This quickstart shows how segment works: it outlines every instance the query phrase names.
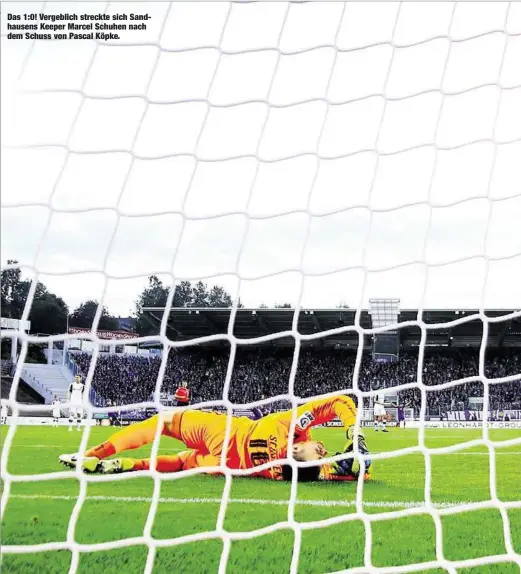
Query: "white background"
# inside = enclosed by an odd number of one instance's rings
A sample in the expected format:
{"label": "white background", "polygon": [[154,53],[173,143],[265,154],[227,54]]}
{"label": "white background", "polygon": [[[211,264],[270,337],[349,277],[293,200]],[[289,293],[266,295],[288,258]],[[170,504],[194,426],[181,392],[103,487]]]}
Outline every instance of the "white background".
{"label": "white background", "polygon": [[[86,298],[102,299],[113,314],[127,315],[148,274],[157,273],[169,284],[184,277],[222,284],[247,306],[301,301],[302,306],[366,305],[370,297],[400,297],[403,307],[520,307],[521,268],[521,4],[491,3],[403,3],[350,3],[262,4],[194,3],[6,3],[2,4],[2,144],[2,263],[13,257],[73,307]],[[5,13],[46,12],[151,13],[147,31],[124,35],[124,46],[85,41],[7,41]]]}

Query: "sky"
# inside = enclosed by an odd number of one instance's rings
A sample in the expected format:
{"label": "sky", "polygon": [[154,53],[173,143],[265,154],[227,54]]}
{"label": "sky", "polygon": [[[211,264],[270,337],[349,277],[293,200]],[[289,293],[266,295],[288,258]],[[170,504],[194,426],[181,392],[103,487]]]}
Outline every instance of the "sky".
{"label": "sky", "polygon": [[73,308],[86,298],[102,300],[113,314],[127,316],[150,274],[158,274],[168,285],[185,278],[221,284],[246,306],[280,303],[322,308],[340,304],[367,307],[370,297],[399,297],[402,308],[521,308],[521,3],[425,3],[283,3],[43,3],[4,2],[3,13],[150,13],[147,31],[123,32],[120,42],[7,40],[6,18],[2,22],[2,263],[17,258],[26,276],[35,275]]}

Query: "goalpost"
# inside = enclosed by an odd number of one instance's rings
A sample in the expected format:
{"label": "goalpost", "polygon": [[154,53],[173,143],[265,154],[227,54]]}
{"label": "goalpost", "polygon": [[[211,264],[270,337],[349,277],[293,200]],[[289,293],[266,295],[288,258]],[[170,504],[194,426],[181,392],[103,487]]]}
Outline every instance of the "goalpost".
{"label": "goalpost", "polygon": [[[439,568],[454,574],[461,568],[508,562],[521,566],[521,556],[514,550],[507,510],[521,505],[499,501],[496,489],[495,446],[487,425],[490,385],[521,380],[519,374],[488,380],[484,368],[489,325],[521,315],[520,311],[494,319],[484,314],[486,283],[492,262],[519,256],[519,251],[488,252],[486,238],[497,232],[491,213],[498,204],[519,195],[519,189],[510,188],[512,174],[519,165],[521,71],[521,3],[239,3],[126,5],[84,3],[74,8],[75,14],[151,13],[146,29],[121,32],[120,40],[7,39],[6,14],[36,14],[30,4],[3,3],[3,66],[17,92],[5,103],[24,112],[6,121],[3,152],[25,179],[41,169],[41,181],[23,195],[13,178],[4,184],[3,207],[11,213],[19,207],[46,209],[45,224],[23,266],[35,273],[21,321],[28,320],[39,273],[74,274],[93,270],[85,251],[76,256],[76,267],[54,271],[40,261],[54,219],[98,209],[109,211],[116,220],[101,261],[105,291],[109,279],[139,275],[139,270],[115,272],[120,245],[135,241],[135,231],[119,234],[118,225],[163,214],[175,228],[169,273],[178,282],[177,265],[186,264],[183,250],[198,233],[189,224],[235,214],[238,250],[230,259],[217,248],[207,277],[228,273],[241,280],[295,270],[301,279],[352,269],[362,271],[364,287],[369,273],[419,264],[427,277],[431,268],[478,258],[484,265],[479,309],[473,317],[457,317],[452,326],[479,319],[483,325],[478,375],[465,380],[484,383],[482,437],[471,444],[487,446],[490,460],[490,500],[440,509],[431,501],[431,452],[425,442],[425,422],[429,387],[423,383],[423,359],[428,334],[443,326],[423,320],[427,279],[422,287],[417,321],[411,322],[421,330],[417,382],[393,388],[418,388],[422,396],[418,447],[404,450],[425,456],[425,499],[420,511],[431,516],[436,530],[436,561],[378,569],[371,560],[373,522],[419,514],[416,508],[369,515],[364,508],[364,482],[357,483],[355,513],[303,524],[295,520],[297,484],[294,471],[286,520],[252,532],[229,532],[223,527],[233,478],[253,473],[226,469],[224,456],[218,469],[226,478],[215,530],[171,539],[158,539],[151,536],[162,482],[196,474],[198,470],[167,477],[153,470],[138,474],[154,479],[153,496],[142,537],[97,544],[79,544],[74,533],[89,484],[107,480],[75,471],[28,475],[10,474],[7,465],[20,407],[15,398],[30,337],[24,332],[2,331],[2,338],[18,337],[22,347],[8,401],[14,416],[1,455],[2,517],[15,482],[76,478],[81,486],[64,540],[32,545],[3,545],[3,554],[61,550],[72,551],[71,574],[77,571],[80,553],[140,545],[149,547],[145,573],[152,573],[157,548],[214,538],[224,543],[218,572],[225,573],[231,543],[289,527],[295,533],[290,573],[297,574],[303,531],[357,519],[365,525],[364,567],[349,569],[349,573],[408,572]],[[445,259],[428,243],[428,232],[417,241],[420,247],[400,260],[392,249],[375,264],[370,248],[382,227],[380,217],[415,205],[425,209],[425,224],[441,244],[446,239],[435,221],[437,210],[460,206],[478,197],[486,204],[485,236],[476,253],[454,252]],[[500,555],[450,562],[444,555],[441,517],[476,509],[498,509],[503,523],[505,551]],[[279,252],[265,253],[260,240],[260,270],[252,272],[241,263],[258,223],[292,215],[306,219],[302,234],[283,228]],[[329,230],[314,221],[353,212],[367,214],[359,246],[346,242],[341,233],[348,225],[334,225],[326,255],[311,271],[306,253]],[[293,391],[303,335],[297,329],[302,295],[300,288],[291,331],[260,338],[293,337],[295,349],[287,394],[275,398],[289,400],[294,412],[300,401]],[[335,391],[355,394],[360,405],[378,391],[363,392],[358,385],[364,338],[393,328],[363,329],[358,312],[355,325],[338,329],[358,333],[359,346],[352,388]],[[238,340],[232,333],[239,299],[235,299],[227,335],[231,350],[222,399],[213,403],[232,414],[234,406],[228,398]],[[160,390],[168,353],[164,353],[153,401],[131,406],[163,410]],[[102,312],[99,307],[91,339],[95,344],[84,396],[89,394],[101,340],[94,333]],[[219,190],[218,198],[200,195],[200,178],[211,179]],[[166,312],[157,339],[167,348],[176,346],[167,336]],[[60,3],[45,2],[43,14],[61,14]],[[295,237],[300,242],[292,260],[282,256]],[[266,262],[279,256],[285,268],[265,271]],[[172,195],[158,213],[154,207],[159,192]],[[399,450],[370,456],[373,462],[404,454]],[[436,450],[436,454],[455,452],[469,446],[465,443]],[[69,189],[82,189],[80,203],[70,203]],[[79,450],[87,447],[91,426],[85,426]],[[267,205],[255,211],[261,184]],[[293,169],[267,175],[268,168],[291,165]],[[110,476],[111,481],[133,480],[133,473]],[[455,182],[446,196],[438,179]],[[87,407],[88,415],[117,409]],[[152,460],[158,456],[159,432],[152,446]],[[36,102],[48,113],[31,112]],[[76,64],[61,68],[68,57]],[[358,409],[358,428],[365,415]],[[462,184],[471,179],[474,192]],[[43,407],[23,406],[38,413]],[[443,389],[462,383],[451,380]],[[38,154],[53,151],[52,159]],[[166,309],[173,304],[173,288]],[[461,161],[468,171],[457,171]],[[167,162],[178,159],[175,169]]]}

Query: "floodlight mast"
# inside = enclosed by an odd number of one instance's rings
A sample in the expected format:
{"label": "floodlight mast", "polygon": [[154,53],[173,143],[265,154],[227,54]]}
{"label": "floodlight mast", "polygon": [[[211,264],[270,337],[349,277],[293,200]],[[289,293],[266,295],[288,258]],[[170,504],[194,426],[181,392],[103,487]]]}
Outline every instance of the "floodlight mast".
{"label": "floodlight mast", "polygon": [[[398,323],[400,312],[400,299],[394,298],[378,298],[369,300],[369,313],[371,316],[373,328],[384,327]],[[383,332],[375,334],[373,338],[373,347],[372,354],[374,362],[394,362],[399,360],[399,334],[397,329],[390,329]]]}

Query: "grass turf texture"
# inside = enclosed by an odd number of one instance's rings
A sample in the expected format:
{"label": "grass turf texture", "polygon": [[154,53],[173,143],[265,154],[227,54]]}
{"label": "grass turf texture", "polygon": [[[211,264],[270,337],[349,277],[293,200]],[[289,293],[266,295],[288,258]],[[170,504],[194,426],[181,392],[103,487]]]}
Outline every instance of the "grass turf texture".
{"label": "grass turf texture", "polygon": [[[49,481],[14,483],[2,524],[2,545],[34,544],[66,540],[68,524],[79,490],[79,482],[75,478]],[[130,480],[88,484],[86,500],[81,509],[75,531],[75,541],[86,544],[112,541],[142,536],[153,493],[153,481],[135,473]],[[166,539],[214,530],[224,485],[224,478],[200,475],[162,482],[161,497],[152,530],[153,538]],[[441,505],[490,500],[488,449],[475,446],[457,453],[432,456],[431,494],[433,503]],[[422,454],[410,454],[374,462],[373,480],[365,484],[363,494],[366,513],[386,513],[421,504],[424,499],[425,462]],[[430,514],[422,514],[372,522],[372,561],[375,566],[397,566],[435,560],[435,524]],[[363,565],[366,526],[359,519],[303,531],[298,573],[306,574],[329,572]],[[290,484],[259,479],[234,477],[224,527],[229,531],[249,531],[286,521]],[[497,509],[470,511],[442,517],[444,556],[450,560],[462,560],[505,553],[502,517]],[[76,451],[82,435],[67,428],[17,427],[8,459],[8,472],[15,474],[34,474],[60,471],[57,455]],[[294,541],[293,530],[283,528],[275,532],[250,539],[232,542],[226,571],[232,573],[277,573],[289,571]],[[356,483],[314,483],[299,485],[295,519],[301,523],[355,513]],[[153,572],[212,573],[217,572],[223,545],[219,538],[157,549]],[[148,548],[145,544],[81,554],[78,572],[132,573],[144,571]],[[16,555],[3,554],[2,573],[49,573],[68,572],[72,556],[67,550]],[[497,495],[502,502],[521,499],[521,443],[509,447],[496,449]],[[388,434],[365,432],[371,452],[391,451],[418,445],[418,430],[391,429]],[[427,429],[426,444],[433,449],[481,438],[480,430]],[[338,428],[317,429],[313,436],[324,441],[331,454],[341,449],[344,443],[343,432]],[[514,562],[459,569],[464,574],[510,574],[521,570]],[[521,553],[521,508],[507,511],[515,552]],[[89,445],[101,442],[114,431],[109,428],[96,427],[91,430]],[[521,437],[521,431],[491,430],[490,436],[495,442]],[[182,448],[182,444],[164,437],[159,447],[163,454]],[[148,456],[150,447],[133,451],[132,456]],[[2,427],[2,443],[7,433]]]}

